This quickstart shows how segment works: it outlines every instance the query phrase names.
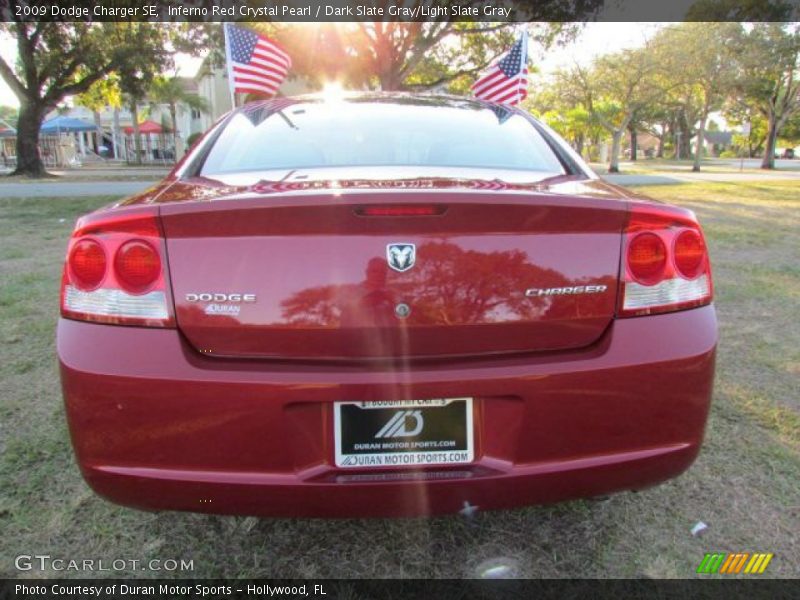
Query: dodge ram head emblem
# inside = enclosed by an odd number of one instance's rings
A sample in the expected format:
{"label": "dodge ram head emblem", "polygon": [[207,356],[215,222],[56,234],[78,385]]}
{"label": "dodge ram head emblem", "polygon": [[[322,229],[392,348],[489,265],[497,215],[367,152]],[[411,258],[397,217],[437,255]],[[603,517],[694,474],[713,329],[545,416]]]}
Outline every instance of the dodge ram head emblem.
{"label": "dodge ram head emblem", "polygon": [[395,271],[402,272],[409,270],[415,263],[415,256],[416,252],[415,245],[410,243],[392,243],[387,245],[387,259],[389,267]]}

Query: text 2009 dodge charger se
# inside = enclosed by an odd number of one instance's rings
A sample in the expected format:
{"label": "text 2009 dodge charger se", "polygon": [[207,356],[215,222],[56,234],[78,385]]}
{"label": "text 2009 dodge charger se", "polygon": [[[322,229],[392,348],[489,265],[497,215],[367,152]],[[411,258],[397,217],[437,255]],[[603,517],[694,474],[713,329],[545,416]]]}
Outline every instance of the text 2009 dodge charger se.
{"label": "text 2009 dodge charger se", "polygon": [[676,476],[688,467],[699,452],[711,399],[717,331],[709,261],[702,232],[692,212],[645,199],[600,181],[554,132],[522,112],[467,99],[406,95],[359,95],[332,100],[314,97],[249,104],[222,119],[159,186],[81,218],[68,246],[57,338],[67,416],[78,463],[91,488],[117,503],[144,508],[281,516],[362,516],[426,514],[511,507],[639,488]]}

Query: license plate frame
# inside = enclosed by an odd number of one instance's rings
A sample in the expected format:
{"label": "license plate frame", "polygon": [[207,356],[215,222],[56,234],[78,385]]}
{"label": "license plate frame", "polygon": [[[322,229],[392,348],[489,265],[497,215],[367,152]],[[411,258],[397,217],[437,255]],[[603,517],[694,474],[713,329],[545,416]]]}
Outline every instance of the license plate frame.
{"label": "license plate frame", "polygon": [[365,468],[418,468],[428,466],[456,466],[474,462],[474,433],[473,414],[474,398],[468,397],[416,400],[367,402],[345,401],[334,403],[334,424],[335,466],[342,469]]}

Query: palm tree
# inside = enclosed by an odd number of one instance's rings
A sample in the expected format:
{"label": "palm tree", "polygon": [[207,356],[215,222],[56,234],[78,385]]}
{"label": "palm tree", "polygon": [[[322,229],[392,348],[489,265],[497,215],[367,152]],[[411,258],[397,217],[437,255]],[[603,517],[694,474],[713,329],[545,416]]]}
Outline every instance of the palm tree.
{"label": "palm tree", "polygon": [[75,103],[86,108],[92,112],[97,132],[98,143],[102,142],[104,133],[102,128],[100,111],[107,107],[114,108],[114,128],[112,136],[114,143],[114,149],[115,157],[119,156],[119,146],[121,138],[118,115],[122,104],[122,98],[118,78],[114,73],[96,82],[85,92],[75,97]]}
{"label": "palm tree", "polygon": [[189,108],[204,112],[208,111],[208,105],[205,99],[193,93],[187,91],[178,77],[157,76],[153,81],[150,89],[149,96],[152,104],[158,104],[167,105],[170,114],[171,126],[173,133],[177,134],[177,110],[178,104],[187,105]]}

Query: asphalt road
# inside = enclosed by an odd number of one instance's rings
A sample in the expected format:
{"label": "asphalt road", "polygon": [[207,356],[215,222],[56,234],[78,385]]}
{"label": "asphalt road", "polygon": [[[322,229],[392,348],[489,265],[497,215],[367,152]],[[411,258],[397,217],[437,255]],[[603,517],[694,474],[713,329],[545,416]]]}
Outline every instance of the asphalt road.
{"label": "asphalt road", "polygon": [[60,181],[56,182],[18,182],[0,183],[0,197],[67,197],[101,195],[107,195],[124,197],[141,191],[153,185],[156,181]]}

